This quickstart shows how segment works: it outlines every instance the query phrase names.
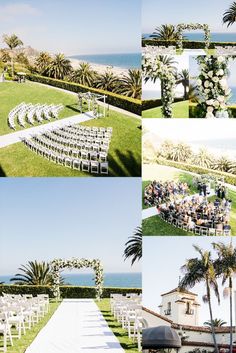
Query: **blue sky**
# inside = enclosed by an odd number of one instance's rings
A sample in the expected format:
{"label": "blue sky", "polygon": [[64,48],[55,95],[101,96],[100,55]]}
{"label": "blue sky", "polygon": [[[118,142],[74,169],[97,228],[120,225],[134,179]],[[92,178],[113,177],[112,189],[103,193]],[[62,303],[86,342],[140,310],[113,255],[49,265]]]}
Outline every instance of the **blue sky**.
{"label": "blue sky", "polygon": [[[143,305],[159,313],[158,305],[161,305],[161,294],[170,291],[178,286],[179,276],[183,275],[180,268],[188,258],[196,257],[196,252],[192,245],[195,244],[206,250],[212,249],[210,243],[220,241],[228,244],[231,240],[224,237],[145,237],[144,240],[142,269],[143,267],[143,275],[142,279],[143,283]],[[219,280],[219,288],[221,296],[221,303],[219,307],[213,294],[213,314],[215,318],[220,318],[228,322],[229,322],[228,300],[224,299],[222,295],[223,289]],[[203,284],[199,284],[190,290],[199,295],[198,299],[201,306],[200,315],[199,319],[201,324],[209,319],[208,306],[202,302],[202,296],[206,294],[205,288]],[[236,245],[236,241],[233,237],[232,240],[235,247]],[[234,280],[234,288],[236,289]]]}
{"label": "blue sky", "polygon": [[30,45],[39,50],[46,50],[53,53],[62,52],[68,55],[77,54],[99,54],[114,53],[137,52],[140,50],[141,23],[141,0],[67,0],[39,0],[18,0],[13,1],[5,0],[0,0],[0,38],[3,33],[16,33],[23,41],[26,45]]}
{"label": "blue sky", "polygon": [[179,1],[171,0],[167,1],[147,0],[143,0],[142,23],[142,32],[147,33],[152,32],[154,28],[162,24],[169,23],[175,24],[182,23],[206,23],[209,25],[212,32],[236,32],[236,24],[227,29],[226,25],[222,26],[222,15],[228,8],[233,1],[229,0],[224,1],[220,0],[183,0]]}
{"label": "blue sky", "polygon": [[100,258],[106,272],[138,272],[142,269],[140,263],[131,268],[130,261],[124,261],[122,256],[125,243],[136,227],[140,225],[141,205],[141,180],[137,178],[8,178],[0,181],[0,209],[1,217],[0,240],[1,255],[0,260],[0,275],[10,275],[15,273],[20,264],[24,264],[29,260],[50,261],[57,257],[68,258],[75,257]]}

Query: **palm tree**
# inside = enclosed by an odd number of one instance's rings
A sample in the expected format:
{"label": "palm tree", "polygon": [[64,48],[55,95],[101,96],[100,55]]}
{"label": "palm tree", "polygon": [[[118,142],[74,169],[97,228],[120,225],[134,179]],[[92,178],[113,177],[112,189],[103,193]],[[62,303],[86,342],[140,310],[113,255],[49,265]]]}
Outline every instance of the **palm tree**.
{"label": "palm tree", "polygon": [[215,160],[213,167],[213,169],[218,170],[225,172],[228,172],[230,170],[231,166],[231,162],[227,157],[224,156],[220,157],[221,158]]}
{"label": "palm tree", "polygon": [[230,167],[228,171],[229,173],[236,174],[236,162],[234,161],[233,160],[230,164]]}
{"label": "palm tree", "polygon": [[49,53],[45,52],[40,52],[35,61],[35,62],[37,69],[38,72],[43,75],[44,74],[45,74],[48,68],[52,61],[52,58]]}
{"label": "palm tree", "polygon": [[151,37],[156,39],[170,41],[176,41],[178,38],[178,34],[174,25],[170,24],[165,24],[158,27],[156,27]]}
{"label": "palm tree", "polygon": [[182,84],[184,88],[184,100],[187,100],[188,98],[188,94],[187,89],[189,86],[189,71],[186,69],[182,69],[180,73],[177,73],[176,78],[176,84],[179,85],[177,84]]}
{"label": "palm tree", "polygon": [[171,156],[170,156],[173,161],[182,162],[186,162],[192,155],[192,151],[190,146],[185,144],[181,142],[173,146],[173,148],[171,152]]}
{"label": "palm tree", "polygon": [[211,168],[213,162],[213,158],[205,148],[200,148],[198,152],[198,153],[193,156],[193,163],[201,167],[207,168]]}
{"label": "palm tree", "polygon": [[210,315],[211,329],[216,353],[220,353],[217,345],[215,332],[215,328],[213,324],[213,317],[211,301],[211,288],[213,289],[216,296],[218,300],[218,303],[220,303],[220,299],[216,277],[216,273],[210,251],[205,251],[196,245],[193,245],[194,249],[198,252],[199,257],[193,258],[188,259],[185,264],[181,268],[184,273],[184,276],[180,282],[180,288],[183,289],[193,288],[197,284],[201,282],[205,282],[206,290],[206,296],[203,297],[203,300],[208,303],[209,311]]}
{"label": "palm tree", "polygon": [[199,99],[197,91],[197,86],[190,84],[189,87],[188,97],[190,101],[194,103],[198,103],[199,101]]}
{"label": "palm tree", "polygon": [[5,63],[9,62],[11,61],[11,57],[8,52],[7,50],[3,49],[1,49],[0,52],[0,60]]}
{"label": "palm tree", "polygon": [[228,25],[226,26],[228,27],[232,25],[236,22],[236,2],[233,2],[229,8],[229,9],[224,12],[223,17],[223,23]]}
{"label": "palm tree", "polygon": [[20,46],[23,45],[23,42],[14,34],[9,36],[7,35],[3,35],[3,42],[9,47],[11,54],[11,65],[12,77],[14,80],[14,49],[15,49]]}
{"label": "palm tree", "polygon": [[218,275],[222,276],[222,285],[225,285],[226,282],[228,282],[228,288],[225,288],[224,292],[224,296],[227,296],[229,293],[230,305],[230,353],[234,352],[233,351],[233,306],[232,302],[233,284],[233,278],[236,272],[236,250],[233,246],[231,241],[229,245],[222,243],[213,243],[213,247],[217,252],[219,258],[215,261],[217,272],[218,270]]}
{"label": "palm tree", "polygon": [[121,79],[118,87],[117,92],[126,96],[138,99],[141,99],[142,85],[142,80],[141,71],[137,69],[131,69],[128,71],[128,75],[124,75],[122,79]]}
{"label": "palm tree", "polygon": [[173,142],[169,140],[165,140],[161,145],[159,150],[158,152],[159,156],[160,156],[168,160],[169,159],[171,159],[172,153],[172,149],[173,151],[174,146]]}
{"label": "palm tree", "polygon": [[137,227],[134,232],[133,236],[129,237],[129,240],[128,240],[125,245],[127,247],[125,248],[123,256],[125,257],[125,260],[129,258],[132,258],[131,263],[132,266],[136,261],[139,261],[142,257],[142,229],[141,227]]}
{"label": "palm tree", "polygon": [[10,280],[13,281],[17,283],[18,284],[41,285],[51,285],[52,283],[52,276],[50,266],[49,264],[45,262],[29,261],[26,265],[22,265],[19,269],[20,273],[17,273],[14,278]]}
{"label": "palm tree", "polygon": [[214,327],[221,327],[227,324],[227,322],[226,322],[221,319],[213,319],[213,321],[211,322],[210,320],[205,322],[204,323],[205,326],[211,327],[212,323],[213,324]]}
{"label": "palm tree", "polygon": [[77,69],[72,72],[70,76],[70,80],[77,83],[82,84],[82,85],[92,87],[95,79],[96,77],[96,73],[91,67],[89,63],[83,62],[82,61]]}
{"label": "palm tree", "polygon": [[60,53],[61,54],[56,54],[49,65],[47,70],[50,77],[52,77],[56,79],[61,79],[63,80],[65,76],[69,75],[72,70],[72,68],[70,60],[66,58],[64,54]]}
{"label": "palm tree", "polygon": [[102,74],[99,75],[95,82],[95,84],[96,88],[97,88],[108,91],[114,91],[117,87],[117,85],[119,81],[119,79],[112,71],[108,70]]}

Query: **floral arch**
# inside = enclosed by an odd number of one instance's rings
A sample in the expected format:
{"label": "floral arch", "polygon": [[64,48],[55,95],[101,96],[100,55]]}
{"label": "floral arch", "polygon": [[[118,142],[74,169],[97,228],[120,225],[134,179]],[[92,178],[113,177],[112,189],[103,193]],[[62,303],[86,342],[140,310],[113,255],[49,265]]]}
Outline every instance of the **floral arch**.
{"label": "floral arch", "polygon": [[203,30],[205,35],[205,46],[206,50],[209,46],[210,44],[210,30],[208,25],[206,24],[201,24],[197,23],[195,24],[178,24],[176,27],[177,34],[178,38],[177,42],[177,46],[179,49],[183,49],[183,31],[188,30]]}
{"label": "floral arch", "polygon": [[172,118],[172,109],[171,105],[174,101],[174,89],[176,82],[175,76],[172,69],[168,67],[169,66],[162,62],[161,56],[157,54],[157,47],[147,46],[144,50],[143,54],[142,67],[143,77],[146,82],[150,79],[154,82],[158,79],[162,80],[161,81],[162,87],[162,113],[165,118]]}
{"label": "floral arch", "polygon": [[104,281],[103,272],[103,268],[101,264],[100,260],[96,259],[74,259],[68,260],[58,259],[54,259],[51,263],[51,267],[53,280],[53,284],[52,288],[53,292],[55,298],[59,299],[60,297],[60,271],[64,269],[71,269],[75,268],[77,269],[86,268],[90,268],[94,270],[95,274],[96,295],[96,299],[100,299],[103,292],[103,279]]}

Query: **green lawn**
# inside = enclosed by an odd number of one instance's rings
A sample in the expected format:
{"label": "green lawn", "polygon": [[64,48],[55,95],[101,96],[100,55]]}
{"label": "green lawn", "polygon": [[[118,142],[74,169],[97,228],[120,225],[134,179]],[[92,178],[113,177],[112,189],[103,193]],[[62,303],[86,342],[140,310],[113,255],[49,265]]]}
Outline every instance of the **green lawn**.
{"label": "green lawn", "polygon": [[[58,307],[60,303],[58,303],[54,302],[50,304],[50,311],[39,323],[34,326],[29,330],[26,331],[26,335],[22,335],[21,339],[13,338],[13,342],[14,346],[13,347],[9,344],[8,343],[7,353],[24,353],[26,349],[33,341],[38,334],[40,330],[44,327],[54,313]],[[0,346],[0,347],[4,347],[3,346],[1,341]]]}
{"label": "green lawn", "polygon": [[[180,102],[174,103],[172,104],[173,108],[173,117],[176,118],[189,118],[189,101],[182,101],[184,102]],[[156,107],[158,108],[154,108],[146,110],[142,112],[142,117],[145,118],[163,118],[162,114],[161,107]]]}
{"label": "green lawn", "polygon": [[119,341],[123,349],[128,353],[136,353],[138,352],[137,345],[136,343],[133,343],[132,339],[129,339],[126,330],[122,329],[122,327],[115,319],[112,315],[110,309],[109,299],[103,299],[99,302],[96,302],[104,317],[112,331]]}
{"label": "green lawn", "polygon": [[[159,217],[155,216],[149,218],[142,221],[142,227],[144,235],[156,235],[160,236],[183,235],[194,235],[194,234],[175,227],[166,222]],[[193,194],[197,192],[196,186],[192,186],[193,176],[184,171],[179,170],[172,167],[168,167],[159,165],[161,166],[155,166],[156,179],[159,180],[158,175],[162,175],[161,180],[180,180],[186,182],[190,185],[190,194]],[[228,196],[232,201],[232,207],[230,215],[231,234],[236,236],[236,191],[229,190]],[[143,181],[142,185],[143,189],[150,183],[150,181]],[[215,199],[215,196],[208,199],[211,200]],[[148,208],[145,206],[143,202],[143,208]],[[158,174],[158,168],[161,171]],[[143,192],[142,194],[142,201],[143,199]]]}
{"label": "green lawn", "polygon": [[[141,123],[139,119],[127,116],[110,109],[109,117],[87,121],[82,125],[93,126],[113,127],[113,133],[110,146],[108,159],[109,163],[109,176],[141,176]],[[39,176],[91,176],[91,174],[77,171],[55,164],[34,153],[27,149],[22,143],[19,143],[0,149],[0,176]],[[32,83],[21,84],[13,83],[4,83],[5,90],[1,90],[3,86],[0,85],[0,102],[2,96],[5,97],[0,107],[0,128],[2,133],[10,131],[6,123],[8,111],[17,104],[23,101],[57,103],[62,103],[67,106],[62,113],[61,118],[79,113],[77,110],[76,97],[70,94]],[[12,104],[10,86],[12,86],[14,91],[13,103]],[[31,98],[30,96],[30,90],[34,90]],[[26,90],[26,95],[23,94]]]}

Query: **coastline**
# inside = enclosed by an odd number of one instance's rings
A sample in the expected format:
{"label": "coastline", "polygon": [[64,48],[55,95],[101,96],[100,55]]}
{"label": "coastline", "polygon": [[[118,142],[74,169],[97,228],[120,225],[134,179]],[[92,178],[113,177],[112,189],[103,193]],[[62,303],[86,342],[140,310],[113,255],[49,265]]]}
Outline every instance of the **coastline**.
{"label": "coastline", "polygon": [[76,70],[78,68],[80,64],[84,62],[88,62],[90,65],[92,69],[100,74],[102,74],[106,72],[107,70],[111,70],[115,75],[120,76],[128,74],[128,69],[114,66],[105,65],[93,63],[83,60],[67,57],[71,62],[72,67]]}

